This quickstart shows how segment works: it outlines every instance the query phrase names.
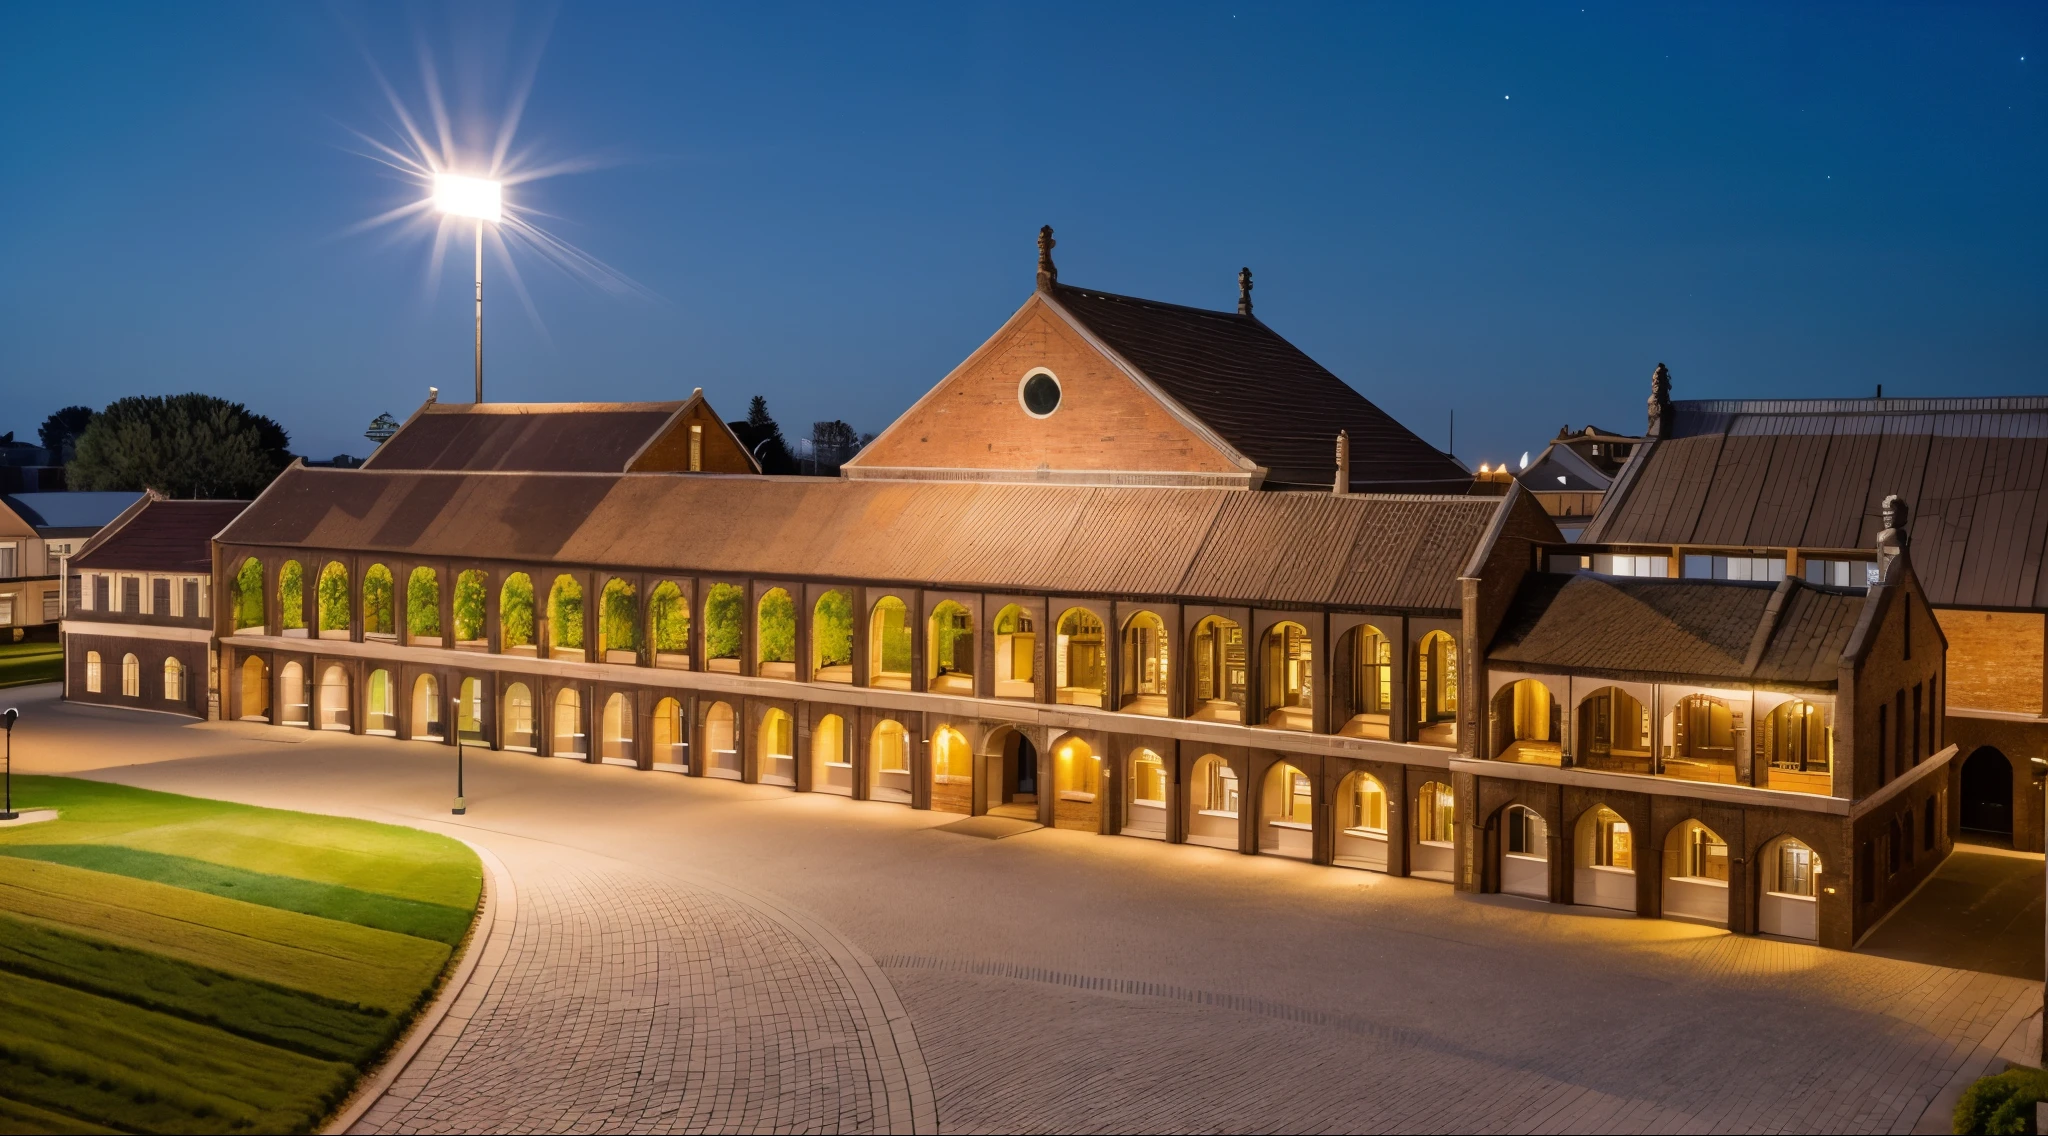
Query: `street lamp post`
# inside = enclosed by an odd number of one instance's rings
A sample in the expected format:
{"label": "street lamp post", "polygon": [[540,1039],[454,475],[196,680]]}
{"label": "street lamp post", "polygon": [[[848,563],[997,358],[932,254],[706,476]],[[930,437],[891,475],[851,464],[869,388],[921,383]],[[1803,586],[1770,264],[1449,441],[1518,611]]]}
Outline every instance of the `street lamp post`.
{"label": "street lamp post", "polygon": [[502,186],[498,181],[444,173],[435,176],[435,206],[441,213],[474,220],[475,259],[475,402],[483,402],[482,325],[483,308],[482,289],[482,243],[484,221],[497,222],[502,219]]}
{"label": "street lamp post", "polygon": [[459,692],[451,695],[451,726],[454,731],[457,748],[457,791],[451,811],[452,815],[466,815],[466,809],[463,772],[463,738],[461,708],[461,698]]}
{"label": "street lamp post", "polygon": [[6,736],[5,749],[5,765],[4,774],[0,774],[0,784],[4,784],[4,800],[0,800],[0,820],[15,820],[19,816],[11,807],[11,743],[12,731],[19,717],[18,709],[10,708],[0,714],[0,727],[4,727]]}

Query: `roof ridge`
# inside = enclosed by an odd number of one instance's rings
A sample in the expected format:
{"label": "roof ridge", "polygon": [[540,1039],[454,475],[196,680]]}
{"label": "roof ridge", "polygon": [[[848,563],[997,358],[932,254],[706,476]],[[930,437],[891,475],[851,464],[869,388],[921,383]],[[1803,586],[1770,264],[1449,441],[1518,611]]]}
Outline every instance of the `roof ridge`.
{"label": "roof ridge", "polygon": [[1166,309],[1213,317],[1255,325],[1270,332],[1272,330],[1251,315],[1234,311],[1210,309],[1180,304],[1143,297],[1060,283],[1053,286],[1056,291],[1062,290],[1110,300],[1125,301]]}

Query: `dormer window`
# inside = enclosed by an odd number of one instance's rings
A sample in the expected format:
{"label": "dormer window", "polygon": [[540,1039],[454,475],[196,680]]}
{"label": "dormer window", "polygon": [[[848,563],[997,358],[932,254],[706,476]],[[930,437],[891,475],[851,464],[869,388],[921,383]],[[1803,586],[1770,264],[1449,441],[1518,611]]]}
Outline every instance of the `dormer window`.
{"label": "dormer window", "polygon": [[1019,392],[1020,403],[1030,416],[1043,419],[1054,413],[1061,401],[1061,387],[1055,376],[1049,370],[1035,369],[1027,374],[1020,383]]}

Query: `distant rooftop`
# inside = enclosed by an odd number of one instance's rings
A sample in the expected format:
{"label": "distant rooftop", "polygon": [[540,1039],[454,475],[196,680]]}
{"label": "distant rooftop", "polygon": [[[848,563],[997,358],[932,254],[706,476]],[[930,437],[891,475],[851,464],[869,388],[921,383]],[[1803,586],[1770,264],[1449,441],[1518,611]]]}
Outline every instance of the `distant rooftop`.
{"label": "distant rooftop", "polygon": [[140,492],[118,491],[90,492],[41,492],[10,494],[0,498],[27,523],[38,530],[96,530],[108,524],[143,496]]}

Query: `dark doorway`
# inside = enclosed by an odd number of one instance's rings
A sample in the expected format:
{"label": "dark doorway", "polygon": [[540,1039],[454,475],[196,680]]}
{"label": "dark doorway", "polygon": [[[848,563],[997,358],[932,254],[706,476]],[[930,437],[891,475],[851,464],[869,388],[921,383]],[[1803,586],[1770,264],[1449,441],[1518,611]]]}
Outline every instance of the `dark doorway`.
{"label": "dark doorway", "polygon": [[988,757],[991,785],[986,811],[991,815],[1036,822],[1039,817],[1036,790],[1038,756],[1035,746],[1019,732],[1011,730],[1003,740],[1000,754]]}
{"label": "dark doorway", "polygon": [[1017,739],[1013,760],[1015,771],[1015,796],[1036,800],[1036,777],[1038,760],[1034,744],[1020,734]]}
{"label": "dark doorway", "polygon": [[1981,747],[1972,753],[1963,766],[1961,774],[1960,827],[1965,830],[2011,839],[2013,830],[2013,785],[2011,765],[2005,755],[1993,747]]}

